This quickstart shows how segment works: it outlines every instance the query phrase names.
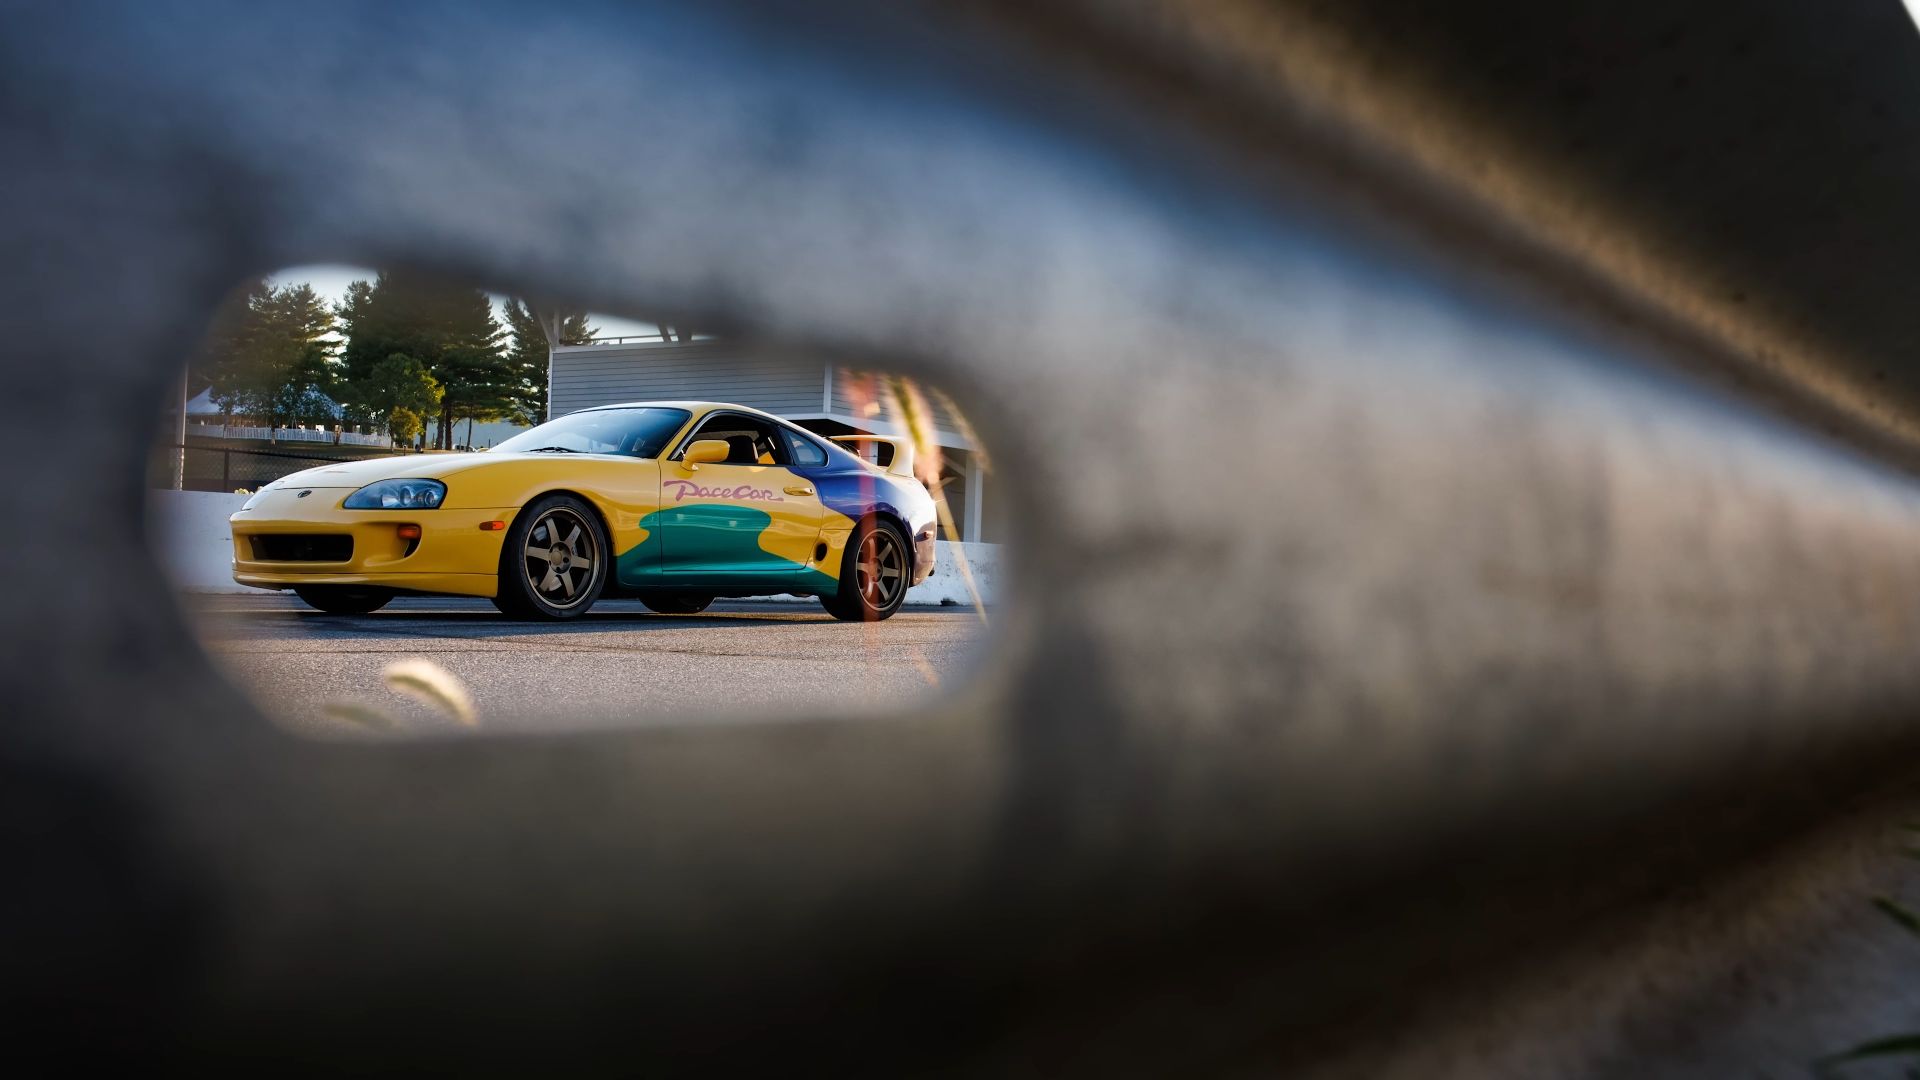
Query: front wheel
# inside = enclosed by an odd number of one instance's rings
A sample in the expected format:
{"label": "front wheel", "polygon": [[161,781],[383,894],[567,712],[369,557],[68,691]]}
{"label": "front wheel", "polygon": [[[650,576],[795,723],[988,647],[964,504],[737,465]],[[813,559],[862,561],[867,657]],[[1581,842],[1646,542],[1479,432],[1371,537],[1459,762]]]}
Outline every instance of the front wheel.
{"label": "front wheel", "polygon": [[711,596],[661,595],[640,597],[641,603],[651,611],[662,614],[675,615],[691,615],[701,613],[711,606],[715,598]]}
{"label": "front wheel", "polygon": [[505,537],[494,604],[511,617],[558,620],[579,617],[591,607],[603,589],[608,572],[610,544],[596,514],[584,501],[569,495],[552,495],[531,503],[518,515]]}
{"label": "front wheel", "polygon": [[294,589],[296,595],[313,608],[329,614],[368,614],[385,606],[394,597],[391,591],[377,588],[350,586],[301,586]]}
{"label": "front wheel", "polygon": [[838,620],[878,622],[892,616],[904,602],[911,573],[911,557],[905,540],[895,528],[883,522],[869,520],[861,523],[851,538],[844,553],[837,591],[831,597],[821,596],[822,606]]}

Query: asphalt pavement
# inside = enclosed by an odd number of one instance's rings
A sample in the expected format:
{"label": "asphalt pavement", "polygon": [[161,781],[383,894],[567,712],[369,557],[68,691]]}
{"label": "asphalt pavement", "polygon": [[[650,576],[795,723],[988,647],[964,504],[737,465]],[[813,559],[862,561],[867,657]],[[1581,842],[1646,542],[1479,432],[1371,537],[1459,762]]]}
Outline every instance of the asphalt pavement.
{"label": "asphalt pavement", "polygon": [[699,616],[662,616],[632,601],[601,601],[586,616],[563,623],[509,621],[485,601],[406,597],[369,616],[337,616],[314,612],[288,593],[256,595],[190,595],[184,600],[213,659],[271,716],[294,729],[320,734],[359,734],[385,729],[423,736],[467,731],[444,711],[385,686],[383,671],[398,660],[426,659],[457,678],[472,698],[480,730],[555,731],[670,722],[765,721],[892,711],[924,701],[964,679],[981,655],[987,629],[970,607],[908,607],[881,624],[835,622],[814,604],[723,601]]}

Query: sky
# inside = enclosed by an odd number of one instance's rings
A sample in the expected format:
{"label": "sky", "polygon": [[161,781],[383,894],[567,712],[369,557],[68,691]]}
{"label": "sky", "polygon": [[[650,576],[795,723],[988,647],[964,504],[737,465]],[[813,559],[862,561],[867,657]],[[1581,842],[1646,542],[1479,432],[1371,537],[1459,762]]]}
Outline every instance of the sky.
{"label": "sky", "polygon": [[[331,303],[343,301],[351,281],[372,280],[378,275],[376,270],[346,265],[309,265],[289,268],[269,276],[270,283],[276,287],[304,282],[310,284],[315,291]],[[589,320],[600,338],[628,335],[653,335],[658,329],[652,324],[600,314],[591,314]],[[506,297],[500,294],[489,294],[495,309],[495,315],[504,323],[504,305]]]}

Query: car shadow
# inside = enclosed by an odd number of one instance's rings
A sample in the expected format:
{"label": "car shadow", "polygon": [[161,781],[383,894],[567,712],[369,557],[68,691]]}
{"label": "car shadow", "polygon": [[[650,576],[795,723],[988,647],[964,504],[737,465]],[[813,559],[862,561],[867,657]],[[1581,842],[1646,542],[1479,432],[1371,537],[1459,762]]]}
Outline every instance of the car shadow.
{"label": "car shadow", "polygon": [[457,631],[465,635],[490,636],[559,636],[600,632],[615,628],[624,631],[670,631],[678,629],[756,625],[834,624],[832,617],[799,609],[792,613],[740,612],[717,612],[694,615],[667,615],[646,611],[593,611],[566,621],[548,621],[511,618],[489,608],[469,611],[383,611],[361,616],[343,616],[303,611],[292,612],[304,627],[325,631],[387,632],[409,634]]}
{"label": "car shadow", "polygon": [[[563,621],[543,621],[509,618],[488,603],[423,598],[413,602],[431,606],[413,608],[404,597],[380,611],[364,615],[327,614],[296,605],[285,608],[236,608],[216,613],[220,619],[266,619],[287,627],[289,618],[304,632],[332,638],[402,636],[473,638],[477,639],[527,637],[559,638],[609,632],[667,632],[749,626],[843,627],[852,632],[875,624],[843,622],[808,604],[725,605],[697,615],[670,615],[653,612],[634,601],[603,601],[585,615]],[[916,605],[905,610],[946,614],[972,611],[965,608]]]}
{"label": "car shadow", "polygon": [[[841,627],[848,631],[871,630],[875,624],[848,623],[833,618],[813,604],[785,603],[723,602],[698,615],[658,614],[631,600],[602,601],[584,615],[565,621],[524,620],[505,616],[486,600],[399,597],[384,609],[363,616],[321,613],[287,597],[284,603],[223,606],[217,603],[201,608],[200,616],[211,619],[220,637],[276,636],[290,631],[320,639],[404,637],[486,639],[531,638],[555,639],[612,632],[669,633],[703,629],[720,630],[750,626]],[[912,605],[901,613],[972,614],[969,607]]]}

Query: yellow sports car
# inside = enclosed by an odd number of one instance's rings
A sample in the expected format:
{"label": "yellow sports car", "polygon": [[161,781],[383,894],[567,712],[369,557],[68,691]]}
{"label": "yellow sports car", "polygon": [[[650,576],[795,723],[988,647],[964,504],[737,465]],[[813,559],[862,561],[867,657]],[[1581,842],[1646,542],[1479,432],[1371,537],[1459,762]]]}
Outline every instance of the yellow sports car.
{"label": "yellow sports car", "polygon": [[[508,616],[554,620],[580,616],[602,595],[635,597],[658,613],[697,614],[717,598],[790,593],[817,596],[830,614],[845,620],[885,620],[934,568],[934,502],[913,473],[911,444],[864,435],[827,440],[769,414],[734,405],[693,401],[610,406],[573,413],[529,430],[484,453],[392,457],[331,464],[284,477],[259,489],[231,519],[235,580],[247,586],[292,591],[321,612],[367,614],[401,593],[488,597]],[[894,454],[884,469],[836,444],[863,440],[892,444]]]}

